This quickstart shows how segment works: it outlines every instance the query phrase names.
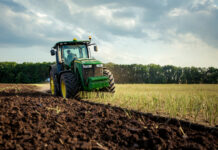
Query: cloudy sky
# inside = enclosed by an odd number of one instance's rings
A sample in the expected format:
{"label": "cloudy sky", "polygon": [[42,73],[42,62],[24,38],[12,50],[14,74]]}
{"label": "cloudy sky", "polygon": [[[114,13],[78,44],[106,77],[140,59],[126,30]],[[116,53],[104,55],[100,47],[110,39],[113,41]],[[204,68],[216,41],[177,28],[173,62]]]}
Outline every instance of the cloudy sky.
{"label": "cloudy sky", "polygon": [[95,58],[105,63],[110,62],[121,64],[148,64],[153,63],[163,65],[189,66],[206,67],[211,66],[218,67],[218,0],[118,0],[24,0],[0,0],[0,61],[32,62],[55,61],[54,57],[50,56],[50,49],[57,41],[70,40],[74,38],[87,40],[89,35],[93,36],[93,41],[99,46],[99,53],[92,52]]}

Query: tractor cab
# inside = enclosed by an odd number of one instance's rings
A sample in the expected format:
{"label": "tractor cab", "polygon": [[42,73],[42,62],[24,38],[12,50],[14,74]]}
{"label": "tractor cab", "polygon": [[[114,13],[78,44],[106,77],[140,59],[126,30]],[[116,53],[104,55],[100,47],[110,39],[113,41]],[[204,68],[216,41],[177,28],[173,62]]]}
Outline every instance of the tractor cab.
{"label": "tractor cab", "polygon": [[98,48],[97,47],[95,44],[96,43],[91,43],[91,38],[90,36],[88,41],[77,41],[76,37],[75,39],[74,37],[73,41],[65,41],[57,42],[53,47],[51,51],[51,56],[56,55],[56,60],[58,63],[58,70],[60,71],[66,69],[64,68],[70,69],[68,68],[74,67],[73,64],[74,61],[78,59],[82,60],[83,59],[91,59],[90,47],[90,46],[94,45],[94,49],[96,52]]}
{"label": "tractor cab", "polygon": [[71,66],[71,62],[72,62],[78,59],[87,59],[89,58],[87,46],[85,45],[63,45],[62,48],[62,60],[64,60],[64,64],[69,66],[70,68]]}

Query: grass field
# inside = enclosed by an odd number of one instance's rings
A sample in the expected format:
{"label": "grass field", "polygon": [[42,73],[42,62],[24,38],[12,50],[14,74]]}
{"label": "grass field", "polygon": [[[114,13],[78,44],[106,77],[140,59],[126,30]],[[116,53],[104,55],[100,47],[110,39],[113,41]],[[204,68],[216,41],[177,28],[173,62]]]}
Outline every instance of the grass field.
{"label": "grass field", "polygon": [[112,105],[144,112],[147,112],[159,115],[179,118],[185,120],[189,120],[191,121],[213,126],[218,124],[217,116],[218,118],[218,85],[210,84],[212,85],[200,84],[194,84],[190,85],[182,84],[124,84],[116,84],[116,93],[112,96],[109,94],[104,94],[92,92],[93,93],[81,93],[82,98],[90,101],[108,104],[108,103]]}

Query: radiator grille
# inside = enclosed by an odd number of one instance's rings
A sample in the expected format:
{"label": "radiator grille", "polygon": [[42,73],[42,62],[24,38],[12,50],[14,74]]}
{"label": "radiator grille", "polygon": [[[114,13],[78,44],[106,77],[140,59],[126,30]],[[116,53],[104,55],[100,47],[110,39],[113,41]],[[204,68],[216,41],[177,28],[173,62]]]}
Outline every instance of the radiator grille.
{"label": "radiator grille", "polygon": [[83,68],[83,75],[85,83],[87,84],[87,80],[90,76],[91,77],[103,76],[103,68],[101,67],[96,67],[96,65],[92,65],[92,68]]}

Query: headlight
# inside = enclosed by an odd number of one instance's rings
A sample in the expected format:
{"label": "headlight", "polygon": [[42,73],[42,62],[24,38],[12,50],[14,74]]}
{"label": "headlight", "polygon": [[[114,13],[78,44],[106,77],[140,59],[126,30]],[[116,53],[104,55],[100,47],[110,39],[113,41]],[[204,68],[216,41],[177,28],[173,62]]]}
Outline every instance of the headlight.
{"label": "headlight", "polygon": [[83,65],[83,68],[92,68],[92,65]]}
{"label": "headlight", "polygon": [[97,64],[96,67],[103,67],[103,64]]}

